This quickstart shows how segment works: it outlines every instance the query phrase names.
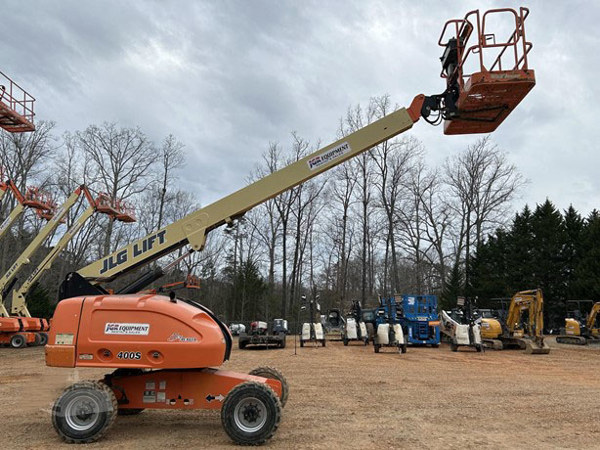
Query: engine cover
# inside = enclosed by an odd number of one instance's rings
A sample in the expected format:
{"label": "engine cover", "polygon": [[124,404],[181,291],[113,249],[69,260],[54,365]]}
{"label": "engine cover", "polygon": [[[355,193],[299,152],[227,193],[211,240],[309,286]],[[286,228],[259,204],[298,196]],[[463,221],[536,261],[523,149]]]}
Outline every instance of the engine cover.
{"label": "engine cover", "polygon": [[169,297],[154,295],[101,295],[89,297],[80,297],[62,300],[57,306],[54,316],[46,350],[46,362],[48,366],[76,367],[150,368],[155,369],[219,367],[229,356],[232,338],[228,330],[207,308],[178,299],[171,301]]}

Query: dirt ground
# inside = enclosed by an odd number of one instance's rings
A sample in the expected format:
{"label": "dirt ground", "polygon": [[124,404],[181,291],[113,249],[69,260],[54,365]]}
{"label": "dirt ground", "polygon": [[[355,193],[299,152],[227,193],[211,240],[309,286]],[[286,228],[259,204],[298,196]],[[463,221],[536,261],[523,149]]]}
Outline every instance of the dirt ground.
{"label": "dirt ground", "polygon": [[[560,345],[549,339],[552,350],[549,355],[527,355],[520,351],[490,351],[480,354],[468,350],[452,353],[445,344],[438,348],[409,348],[407,354],[387,353],[374,354],[372,346],[345,346],[331,341],[327,346],[298,348],[295,356],[292,336],[286,349],[234,351],[225,368],[244,372],[261,365],[276,366],[284,372],[290,384],[290,395],[279,430],[267,446],[275,448],[600,448],[600,348]],[[50,416],[51,405],[65,386],[79,379],[100,378],[105,371],[92,369],[71,370],[45,367],[43,347],[20,349],[0,348],[0,447],[4,449],[75,448],[61,442],[52,428]],[[185,412],[169,411],[146,411],[137,416],[119,417],[103,440],[85,447],[114,449],[215,448],[233,447],[221,427],[219,412],[213,411]]]}

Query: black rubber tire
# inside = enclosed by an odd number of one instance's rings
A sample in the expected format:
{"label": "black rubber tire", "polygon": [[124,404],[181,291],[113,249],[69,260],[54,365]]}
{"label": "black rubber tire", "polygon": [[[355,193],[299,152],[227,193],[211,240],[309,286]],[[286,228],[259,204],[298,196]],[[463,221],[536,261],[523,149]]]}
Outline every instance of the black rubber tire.
{"label": "black rubber tire", "polygon": [[452,352],[457,352],[458,348],[458,344],[457,346],[454,342],[450,343],[450,348]]}
{"label": "black rubber tire", "polygon": [[39,346],[41,342],[41,338],[39,334],[40,333],[34,333],[34,340],[33,342],[26,344],[29,346]]}
{"label": "black rubber tire", "polygon": [[282,341],[280,342],[279,347],[283,349],[284,348],[286,347],[286,338],[284,334]]}
{"label": "black rubber tire", "polygon": [[476,347],[476,351],[478,352],[482,352],[483,350],[483,346],[480,344],[478,344],[474,347]]}
{"label": "black rubber tire", "polygon": [[48,342],[48,333],[44,332],[39,332],[40,340],[40,346],[45,346]]}
{"label": "black rubber tire", "polygon": [[243,350],[244,349],[245,349],[247,344],[246,342],[238,341],[238,345],[239,349]]}
{"label": "black rubber tire", "polygon": [[401,349],[401,353],[403,353],[403,354],[407,352],[407,345],[405,342],[403,345],[402,343]]}
{"label": "black rubber tire", "polygon": [[375,353],[379,353],[380,351],[380,345],[376,344],[374,346],[374,351]]}
{"label": "black rubber tire", "polygon": [[[260,445],[264,443],[273,436],[279,425],[281,418],[281,404],[277,396],[269,386],[262,383],[248,381],[240,384],[231,390],[224,401],[221,410],[221,419],[223,427],[228,436],[237,444],[242,445]],[[241,428],[239,423],[240,417],[236,422],[236,408],[241,403],[247,401],[248,397],[261,401],[266,417],[263,424],[256,431],[248,431]]]}
{"label": "black rubber tire", "polygon": [[[117,415],[118,407],[116,398],[112,389],[102,382],[92,381],[82,381],[74,384],[65,389],[61,395],[54,404],[52,411],[52,422],[55,429],[61,438],[68,443],[90,443],[99,440],[111,427]],[[72,427],[67,421],[72,419],[66,419],[64,410],[77,396],[86,396],[94,400],[98,409],[96,421],[88,430],[78,430]]]}
{"label": "black rubber tire", "polygon": [[343,344],[344,346],[348,346],[349,341],[347,340],[349,339],[345,338],[343,340]]}
{"label": "black rubber tire", "polygon": [[263,366],[254,369],[249,372],[249,375],[259,376],[265,378],[274,379],[280,382],[282,386],[282,393],[280,398],[279,398],[282,408],[286,405],[288,399],[289,393],[289,385],[285,377],[282,372],[275,368],[267,366]]}
{"label": "black rubber tire", "polygon": [[326,339],[323,339],[321,343],[322,343],[322,347],[325,347],[326,345]]}
{"label": "black rubber tire", "polygon": [[10,339],[10,345],[11,347],[16,349],[25,347],[27,344],[25,335],[17,333],[13,335]]}
{"label": "black rubber tire", "polygon": [[302,340],[300,340],[300,347],[304,347],[304,341]]}

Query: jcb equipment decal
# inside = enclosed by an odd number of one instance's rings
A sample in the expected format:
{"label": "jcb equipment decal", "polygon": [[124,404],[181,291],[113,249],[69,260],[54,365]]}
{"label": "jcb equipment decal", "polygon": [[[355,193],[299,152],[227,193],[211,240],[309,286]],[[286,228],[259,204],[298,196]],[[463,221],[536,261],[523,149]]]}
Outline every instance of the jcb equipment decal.
{"label": "jcb equipment decal", "polygon": [[[162,230],[144,239],[140,242],[134,244],[132,248],[132,253],[131,257],[135,258],[153,249],[158,245],[163,245],[166,241],[166,230]],[[130,259],[129,248],[127,248],[117,253],[115,256],[111,255],[103,260],[103,266],[99,273],[102,274],[119,266],[125,263]]]}
{"label": "jcb equipment decal", "polygon": [[310,170],[313,170],[342,156],[350,152],[351,148],[348,142],[345,142],[316,156],[308,160],[307,163]]}

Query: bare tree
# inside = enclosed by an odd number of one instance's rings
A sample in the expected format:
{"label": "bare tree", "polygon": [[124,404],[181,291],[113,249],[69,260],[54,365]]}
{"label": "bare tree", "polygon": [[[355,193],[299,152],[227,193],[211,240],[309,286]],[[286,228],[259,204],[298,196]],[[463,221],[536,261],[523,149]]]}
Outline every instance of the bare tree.
{"label": "bare tree", "polygon": [[456,214],[459,222],[455,258],[455,265],[457,267],[463,254],[467,271],[465,282],[468,286],[468,272],[469,258],[472,246],[481,243],[487,230],[496,227],[505,222],[508,216],[505,211],[518,189],[523,186],[524,181],[514,165],[508,162],[504,153],[487,136],[480,139],[461,153],[447,160],[444,166],[447,183],[454,201],[450,203]]}
{"label": "bare tree", "polygon": [[[89,158],[94,170],[98,173],[97,189],[107,192],[111,198],[124,200],[131,199],[146,190],[152,182],[149,176],[151,167],[155,160],[155,151],[151,143],[139,128],[119,128],[113,123],[105,123],[101,126],[91,125],[83,131],[75,133],[77,144]],[[116,248],[119,242],[112,238],[114,226],[114,221],[110,220],[107,225],[103,248],[105,254],[110,252],[111,246]]]}

